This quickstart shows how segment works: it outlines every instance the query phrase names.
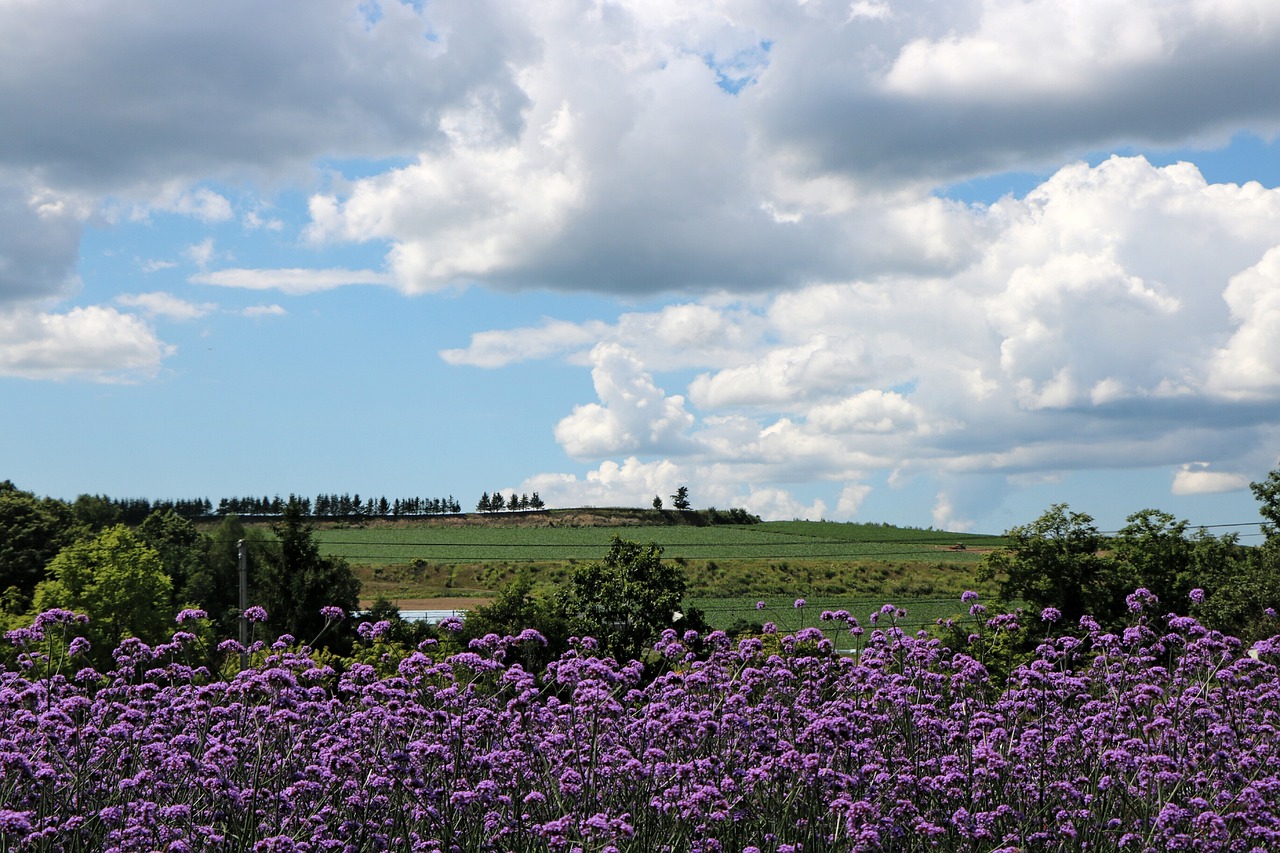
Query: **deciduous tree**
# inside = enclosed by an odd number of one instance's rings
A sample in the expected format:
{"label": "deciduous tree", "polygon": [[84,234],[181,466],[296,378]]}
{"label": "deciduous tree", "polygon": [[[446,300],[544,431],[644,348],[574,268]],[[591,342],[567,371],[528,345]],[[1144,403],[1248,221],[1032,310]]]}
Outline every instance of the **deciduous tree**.
{"label": "deciduous tree", "polygon": [[106,529],[95,538],[74,543],[63,549],[49,564],[50,579],[37,585],[34,601],[36,611],[61,608],[87,614],[91,619],[85,631],[100,661],[125,637],[137,637],[150,644],[166,639],[173,624],[174,611],[170,599],[172,585],[164,570],[160,555],[137,535],[124,526],[117,525]]}
{"label": "deciduous tree", "polygon": [[604,560],[577,567],[560,595],[562,609],[576,632],[592,636],[621,661],[638,657],[662,630],[675,623],[687,586],[683,569],[661,561],[662,549],[657,543],[646,546],[614,536]]}
{"label": "deciduous tree", "polygon": [[11,613],[23,612],[29,607],[36,585],[46,577],[46,566],[66,546],[87,534],[87,529],[76,520],[70,507],[64,502],[48,498],[38,498],[32,493],[18,489],[11,481],[0,481],[0,594],[3,598],[0,605]]}
{"label": "deciduous tree", "polygon": [[1072,512],[1066,504],[1055,504],[1031,524],[1010,529],[1005,535],[1009,545],[988,556],[981,571],[983,579],[999,579],[1001,596],[1007,601],[1024,600],[1039,608],[1052,607],[1060,611],[1065,624],[1074,624],[1086,613],[1105,620],[1119,615],[1117,595],[1121,606],[1126,592],[1118,582],[1113,562],[1102,554],[1107,544],[1088,514]]}

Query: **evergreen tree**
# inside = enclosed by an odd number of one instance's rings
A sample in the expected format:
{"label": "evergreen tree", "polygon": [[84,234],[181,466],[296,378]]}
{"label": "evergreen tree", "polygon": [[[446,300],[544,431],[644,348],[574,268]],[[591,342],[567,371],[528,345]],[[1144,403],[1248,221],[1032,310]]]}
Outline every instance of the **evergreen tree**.
{"label": "evergreen tree", "polygon": [[491,501],[488,492],[484,492],[476,507],[477,512],[485,513],[490,511],[491,507]]}
{"label": "evergreen tree", "polygon": [[267,609],[272,626],[304,643],[312,641],[326,625],[320,613],[321,606],[336,605],[350,612],[358,609],[360,585],[358,580],[344,559],[322,556],[313,535],[313,528],[305,519],[296,501],[285,505],[282,520],[272,527],[278,541],[262,549],[262,566],[258,585],[259,603]]}

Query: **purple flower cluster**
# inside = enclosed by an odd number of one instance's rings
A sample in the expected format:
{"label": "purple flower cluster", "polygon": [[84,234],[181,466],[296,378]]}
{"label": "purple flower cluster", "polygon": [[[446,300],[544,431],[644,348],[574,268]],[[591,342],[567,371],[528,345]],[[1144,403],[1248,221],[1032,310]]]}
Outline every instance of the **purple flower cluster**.
{"label": "purple flower cluster", "polygon": [[[258,648],[257,666],[224,679],[183,663],[188,634],[154,648],[129,640],[117,651],[115,671],[35,674],[30,669],[0,670],[0,849],[148,851],[616,851],[823,853],[827,851],[1161,850],[1254,851],[1280,850],[1280,679],[1273,661],[1280,638],[1248,649],[1186,617],[1171,617],[1156,630],[1144,617],[1120,635],[1093,630],[1043,641],[1031,660],[998,685],[978,660],[927,635],[868,627],[856,655],[841,655],[819,628],[733,641],[724,634],[666,633],[656,647],[666,672],[648,682],[644,664],[598,658],[584,639],[538,677],[506,659],[514,645],[542,640],[536,633],[479,638],[453,656],[409,652],[390,676],[354,660],[336,667],[300,647]],[[856,624],[841,610],[822,619]]]}

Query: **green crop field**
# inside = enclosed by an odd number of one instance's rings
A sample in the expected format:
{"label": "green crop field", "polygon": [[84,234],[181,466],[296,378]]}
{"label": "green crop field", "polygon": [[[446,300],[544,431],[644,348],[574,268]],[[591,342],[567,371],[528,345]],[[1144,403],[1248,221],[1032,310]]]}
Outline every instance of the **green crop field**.
{"label": "green crop field", "polygon": [[316,530],[316,538],[325,554],[344,557],[354,565],[379,566],[414,563],[535,562],[557,562],[598,559],[606,552],[612,536],[661,545],[667,559],[706,560],[895,560],[972,563],[980,559],[984,549],[1000,545],[999,537],[865,525],[812,522],[768,522],[756,525],[607,527],[380,526]]}
{"label": "green crop field", "polygon": [[[655,543],[664,548],[664,557],[685,567],[692,602],[731,600],[731,610],[714,615],[713,625],[753,618],[756,598],[787,597],[788,608],[795,597],[823,598],[852,596],[869,610],[887,601],[924,600],[934,597],[951,602],[965,589],[976,588],[975,570],[986,553],[1004,543],[999,537],[867,524],[790,521],[744,525],[638,524],[601,526],[579,525],[539,526],[501,515],[494,519],[465,519],[466,523],[409,523],[317,528],[316,539],[325,554],[347,558],[361,579],[365,599],[383,595],[393,600],[413,600],[449,596],[489,597],[522,574],[548,586],[563,581],[574,565],[603,558],[614,535],[644,544]],[[843,604],[828,609],[852,609]]]}

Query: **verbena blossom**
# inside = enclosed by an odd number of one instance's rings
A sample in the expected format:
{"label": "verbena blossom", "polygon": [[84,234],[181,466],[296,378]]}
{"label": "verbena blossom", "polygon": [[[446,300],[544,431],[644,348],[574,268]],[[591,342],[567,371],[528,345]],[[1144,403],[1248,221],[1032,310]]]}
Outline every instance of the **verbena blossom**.
{"label": "verbena blossom", "polygon": [[[255,644],[255,666],[220,677],[186,663],[184,637],[154,646],[127,640],[116,652],[117,669],[70,679],[0,667],[0,850],[417,851],[780,853],[1133,850],[1262,851],[1280,849],[1280,636],[1245,649],[1240,642],[1177,615],[1162,629],[1141,621],[1113,635],[1089,619],[1081,636],[1047,637],[1027,660],[993,677],[979,646],[952,650],[934,636],[907,633],[887,619],[858,642],[857,655],[838,654],[822,628],[733,641],[722,632],[663,634],[661,668],[599,656],[585,637],[537,674],[504,653],[541,635],[485,636],[458,654],[406,650],[383,671],[359,659],[332,665],[291,643]],[[1015,613],[991,617],[998,627],[1017,623]]]}
{"label": "verbena blossom", "polygon": [[320,615],[328,621],[334,622],[344,620],[346,613],[342,607],[334,606],[325,606],[320,608]]}
{"label": "verbena blossom", "polygon": [[267,611],[262,606],[250,606],[243,611],[244,617],[251,622],[263,622],[267,621],[268,617]]}

